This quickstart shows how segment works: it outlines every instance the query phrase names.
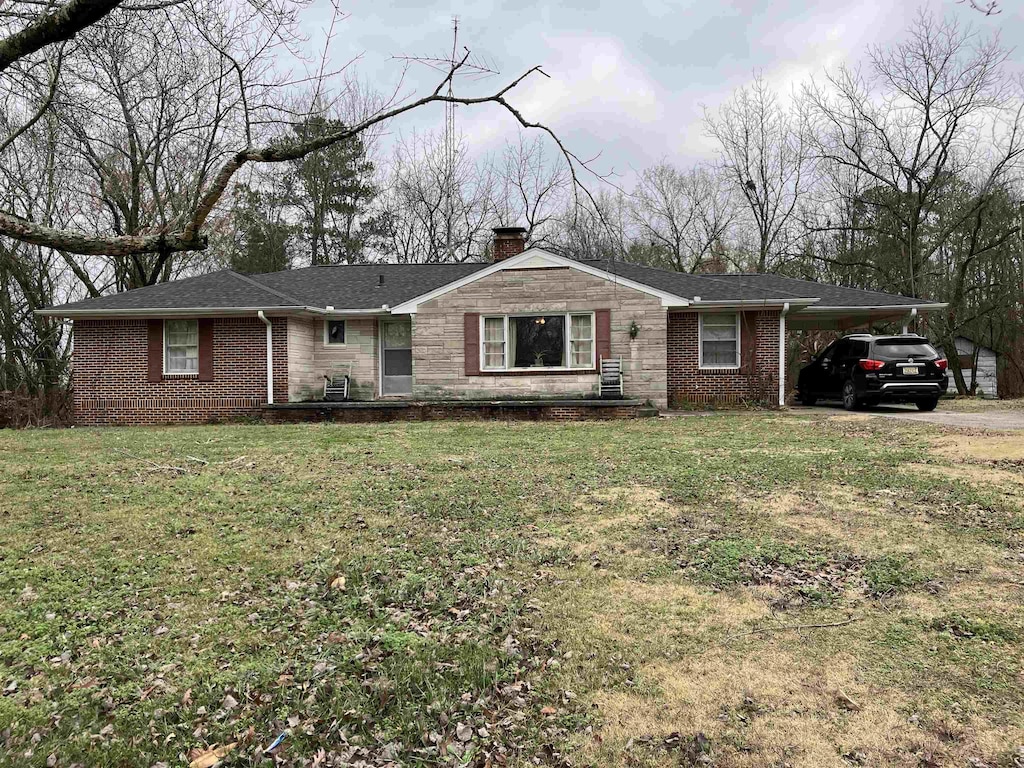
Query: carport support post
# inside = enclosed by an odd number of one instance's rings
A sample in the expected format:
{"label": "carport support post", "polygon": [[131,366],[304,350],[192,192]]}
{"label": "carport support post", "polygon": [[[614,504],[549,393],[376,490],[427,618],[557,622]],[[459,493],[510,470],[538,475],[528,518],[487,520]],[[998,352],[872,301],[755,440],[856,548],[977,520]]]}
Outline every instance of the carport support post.
{"label": "carport support post", "polygon": [[906,336],[909,332],[909,325],[917,315],[918,312],[916,307],[911,309],[911,310],[908,316],[903,323],[902,332]]}
{"label": "carport support post", "polygon": [[778,403],[781,408],[785,406],[786,355],[786,317],[791,306],[786,301],[780,313],[779,324],[779,351],[778,368],[779,372],[778,395]]}

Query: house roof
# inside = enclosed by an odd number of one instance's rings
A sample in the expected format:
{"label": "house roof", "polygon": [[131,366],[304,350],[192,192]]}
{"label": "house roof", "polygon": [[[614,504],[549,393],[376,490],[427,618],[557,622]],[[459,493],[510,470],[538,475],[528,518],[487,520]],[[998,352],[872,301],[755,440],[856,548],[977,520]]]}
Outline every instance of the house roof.
{"label": "house roof", "polygon": [[311,267],[247,276],[226,269],[211,273],[48,308],[44,311],[58,316],[62,314],[140,312],[147,310],[171,310],[182,311],[204,309],[230,310],[321,309],[331,306],[340,311],[379,311],[383,305],[392,306],[463,277],[488,265],[487,264],[378,264]]}
{"label": "house roof", "polygon": [[882,292],[843,287],[771,274],[746,273],[694,274],[675,272],[652,267],[621,262],[593,261],[587,262],[626,278],[647,284],[673,294],[689,297],[699,297],[703,302],[764,301],[799,299],[818,299],[814,308],[833,307],[851,308],[920,306],[931,305],[931,301]]}
{"label": "house roof", "polygon": [[[147,313],[253,312],[259,309],[349,313],[384,312],[404,304],[409,307],[442,290],[474,279],[474,273],[488,274],[501,267],[485,263],[461,264],[376,264],[320,266],[247,276],[226,270],[48,308],[39,312],[57,316],[143,314]],[[667,306],[694,304],[765,303],[812,305],[815,310],[922,307],[935,308],[929,301],[886,293],[841,287],[767,274],[687,274],[623,262],[605,261],[573,262],[534,248],[521,256],[525,259],[532,253],[567,267],[578,263],[580,269],[629,284],[663,297]]]}

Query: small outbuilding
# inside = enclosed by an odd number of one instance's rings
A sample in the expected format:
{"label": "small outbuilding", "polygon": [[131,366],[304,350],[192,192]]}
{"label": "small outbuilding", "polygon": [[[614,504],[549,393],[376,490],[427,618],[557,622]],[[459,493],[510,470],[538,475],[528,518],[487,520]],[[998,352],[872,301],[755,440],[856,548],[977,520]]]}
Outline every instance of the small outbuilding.
{"label": "small outbuilding", "polygon": [[[997,353],[992,349],[964,336],[958,336],[955,340],[956,351],[967,389],[986,398],[998,398],[997,373]],[[950,391],[956,391],[951,370],[947,374],[950,380]],[[944,352],[948,358],[949,352]]]}

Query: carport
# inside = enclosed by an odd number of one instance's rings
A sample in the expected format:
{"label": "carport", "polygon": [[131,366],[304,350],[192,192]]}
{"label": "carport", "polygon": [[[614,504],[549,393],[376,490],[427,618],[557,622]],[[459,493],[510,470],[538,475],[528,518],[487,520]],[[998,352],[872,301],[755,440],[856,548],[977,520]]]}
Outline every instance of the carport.
{"label": "carport", "polygon": [[[784,314],[780,320],[780,339],[786,339],[786,331],[833,331],[841,334],[860,330],[865,332],[882,323],[900,323],[904,334],[911,332],[916,320],[924,316],[927,312],[941,310],[946,307],[947,303],[930,303],[873,305],[835,304],[824,305],[820,301]],[[780,369],[779,406],[785,406],[786,356],[780,347]],[[860,292],[847,289],[851,294]]]}

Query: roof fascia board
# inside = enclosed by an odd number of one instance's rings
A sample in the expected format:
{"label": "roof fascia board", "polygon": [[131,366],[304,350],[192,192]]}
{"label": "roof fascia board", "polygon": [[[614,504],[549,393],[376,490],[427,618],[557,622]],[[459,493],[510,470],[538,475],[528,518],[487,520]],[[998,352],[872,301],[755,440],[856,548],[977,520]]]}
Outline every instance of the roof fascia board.
{"label": "roof fascia board", "polygon": [[689,299],[671,294],[654,288],[648,285],[558,255],[544,249],[532,247],[515,256],[498,262],[397,305],[390,310],[394,314],[416,314],[419,305],[478,280],[508,269],[514,269],[535,257],[541,256],[556,265],[571,268],[625,287],[659,298],[665,307],[690,305]]}
{"label": "roof fascia board", "polygon": [[869,306],[861,305],[831,306],[813,305],[809,314],[820,313],[836,313],[864,311],[880,311],[903,312],[915,309],[919,311],[933,311],[948,308],[948,303],[930,303],[926,304],[886,305],[873,305]]}
{"label": "roof fascia board", "polygon": [[762,306],[767,307],[781,307],[788,304],[792,307],[805,307],[813,305],[821,299],[815,298],[794,299],[790,298],[775,298],[771,299],[733,300],[704,300],[694,301],[692,305],[693,310],[703,307],[716,308],[731,307],[735,306],[740,307]]}
{"label": "roof fascia board", "polygon": [[378,315],[389,314],[385,309],[336,309],[328,310],[324,308],[308,306],[265,306],[263,307],[202,307],[180,308],[142,308],[120,309],[74,309],[66,310],[59,308],[35,310],[34,314],[41,316],[94,318],[115,317],[166,317],[210,315],[221,316],[254,314],[260,310],[266,313],[307,314],[322,316],[349,315]]}

